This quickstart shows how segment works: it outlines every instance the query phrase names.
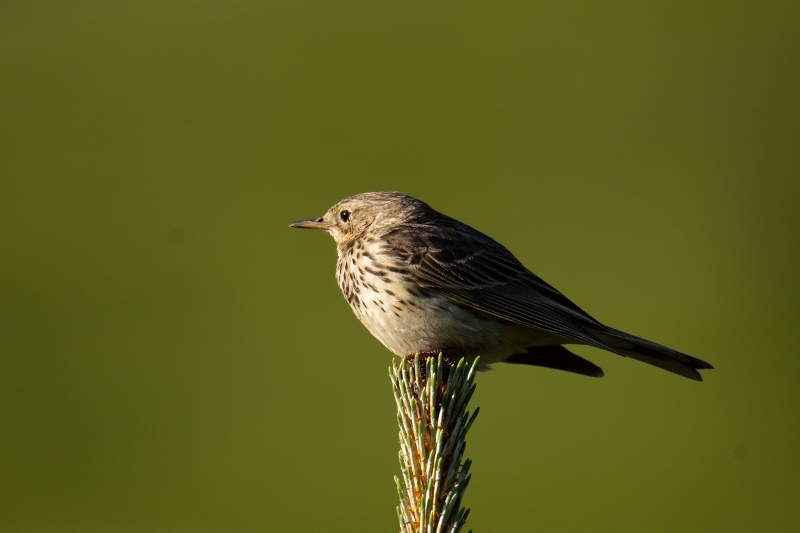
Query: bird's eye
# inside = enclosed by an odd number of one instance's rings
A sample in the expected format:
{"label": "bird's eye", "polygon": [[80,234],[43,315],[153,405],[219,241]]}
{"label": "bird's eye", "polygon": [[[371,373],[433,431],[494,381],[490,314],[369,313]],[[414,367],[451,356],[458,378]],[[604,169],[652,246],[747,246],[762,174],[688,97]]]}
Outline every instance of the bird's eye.
{"label": "bird's eye", "polygon": [[340,217],[343,222],[347,222],[349,219],[351,214],[349,211],[345,210],[340,213]]}

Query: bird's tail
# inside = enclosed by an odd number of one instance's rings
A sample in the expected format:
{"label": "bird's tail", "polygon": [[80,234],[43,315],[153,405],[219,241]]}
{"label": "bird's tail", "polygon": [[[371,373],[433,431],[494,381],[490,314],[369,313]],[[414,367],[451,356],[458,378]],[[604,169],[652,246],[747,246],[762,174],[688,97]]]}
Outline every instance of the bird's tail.
{"label": "bird's tail", "polygon": [[714,369],[712,365],[702,360],[667,347],[626,333],[616,329],[604,326],[603,329],[585,328],[593,335],[610,347],[617,353],[649,364],[694,380],[703,381],[698,369]]}

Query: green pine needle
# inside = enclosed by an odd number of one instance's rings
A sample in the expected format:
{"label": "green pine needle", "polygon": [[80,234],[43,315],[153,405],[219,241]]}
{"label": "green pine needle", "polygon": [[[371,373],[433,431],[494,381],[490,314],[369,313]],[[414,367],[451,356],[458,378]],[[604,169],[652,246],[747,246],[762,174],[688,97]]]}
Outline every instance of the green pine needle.
{"label": "green pine needle", "polygon": [[447,367],[441,355],[422,359],[416,353],[412,364],[406,357],[389,369],[398,411],[399,440],[401,449],[399,454],[402,477],[394,477],[400,500],[397,512],[401,533],[459,533],[466,522],[470,511],[460,506],[471,477],[469,473],[471,460],[462,460],[466,445],[465,438],[478,413],[478,409],[471,415],[466,409],[475,389],[474,381],[478,357],[469,365],[463,358],[454,366]]}

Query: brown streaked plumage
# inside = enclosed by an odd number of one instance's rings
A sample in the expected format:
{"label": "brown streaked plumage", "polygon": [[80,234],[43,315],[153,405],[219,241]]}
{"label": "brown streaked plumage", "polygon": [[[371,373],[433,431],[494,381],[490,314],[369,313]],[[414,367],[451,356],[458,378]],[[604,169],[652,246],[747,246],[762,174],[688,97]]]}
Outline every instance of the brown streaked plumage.
{"label": "brown streaked plumage", "polygon": [[504,247],[479,231],[436,211],[423,202],[397,192],[368,192],[350,197],[332,206],[323,217],[293,223],[291,227],[327,230],[337,243],[337,279],[344,296],[357,316],[372,334],[396,355],[442,352],[447,358],[480,356],[485,366],[498,362],[518,363],[553,368],[596,377],[604,375],[599,367],[567,350],[563,344],[585,344],[638,360],[695,380],[702,380],[697,369],[712,369],[711,365],[699,359],[603,325],[525,267]]}

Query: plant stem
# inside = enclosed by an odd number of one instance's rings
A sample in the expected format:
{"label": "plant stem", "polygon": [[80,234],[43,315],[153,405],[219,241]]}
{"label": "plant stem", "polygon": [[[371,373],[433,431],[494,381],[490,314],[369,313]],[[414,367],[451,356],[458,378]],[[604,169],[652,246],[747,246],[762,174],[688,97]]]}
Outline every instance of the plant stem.
{"label": "plant stem", "polygon": [[400,503],[397,510],[401,533],[457,533],[462,530],[470,511],[460,506],[471,477],[469,473],[471,463],[469,459],[462,460],[466,445],[465,438],[478,413],[477,407],[471,417],[466,408],[475,388],[474,382],[478,359],[469,364],[462,358],[455,366],[440,355],[427,357],[422,363],[418,354],[411,360],[410,356],[391,366],[390,372],[398,413],[400,449],[399,455],[402,477],[395,477]]}

